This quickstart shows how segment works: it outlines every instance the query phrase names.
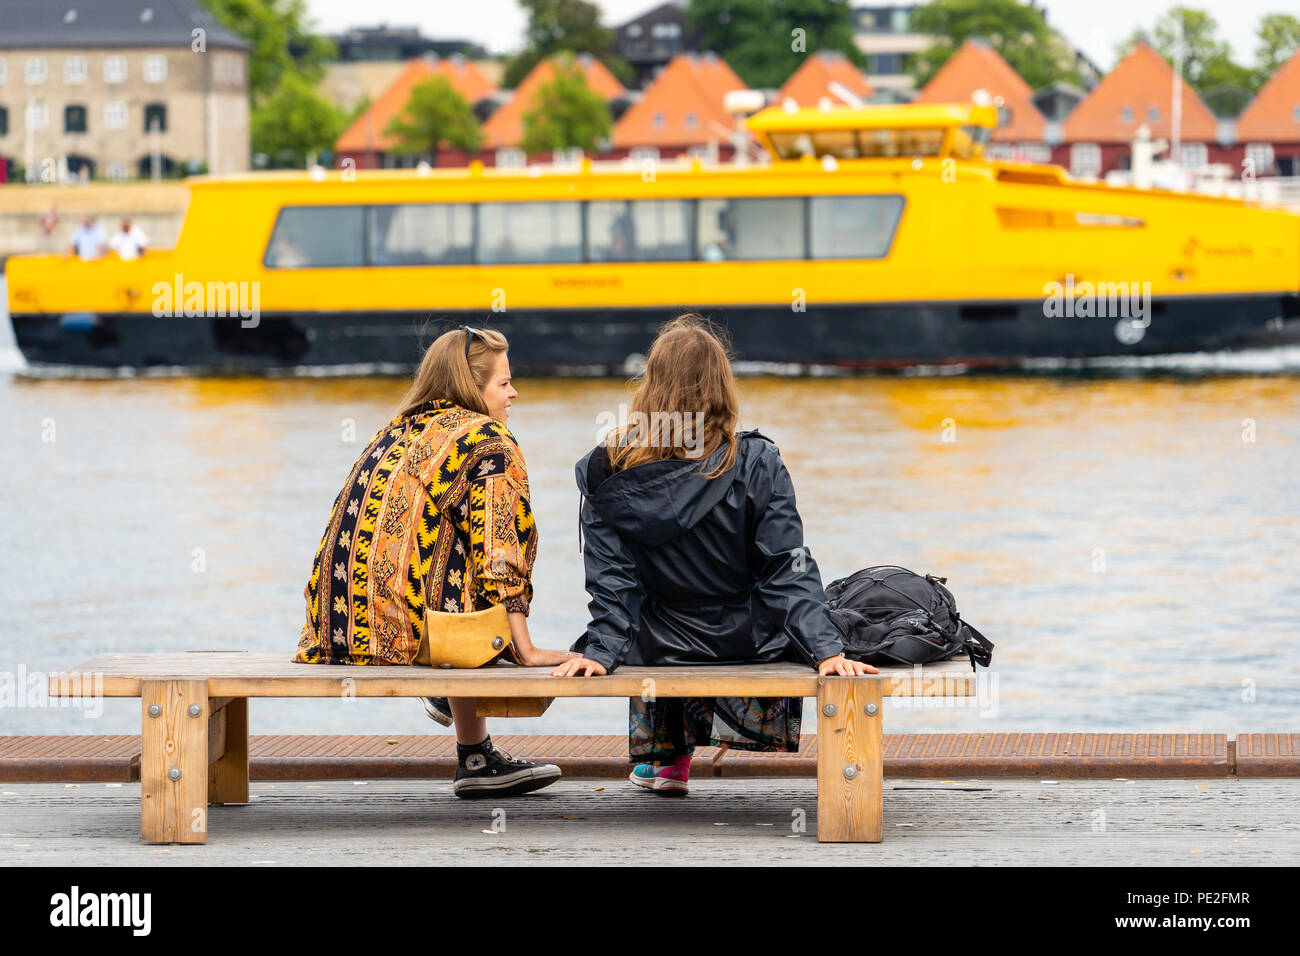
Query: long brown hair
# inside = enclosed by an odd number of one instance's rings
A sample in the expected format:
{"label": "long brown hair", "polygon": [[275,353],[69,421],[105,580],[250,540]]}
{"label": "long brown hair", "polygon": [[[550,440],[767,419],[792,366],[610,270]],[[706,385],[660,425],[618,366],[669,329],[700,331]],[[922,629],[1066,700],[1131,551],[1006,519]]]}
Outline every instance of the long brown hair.
{"label": "long brown hair", "polygon": [[[723,444],[727,448],[717,468],[703,477],[714,478],[730,470],[736,461],[739,402],[724,334],[699,314],[686,313],[664,324],[656,336],[631,405],[630,422],[612,430],[606,439],[611,465],[615,471],[658,460],[700,458],[706,461]],[[675,423],[678,431],[671,441],[664,441],[661,429],[664,422]],[[695,455],[680,439],[687,428],[692,434]]]}
{"label": "long brown hair", "polygon": [[[403,396],[399,405],[398,417],[406,417],[428,401],[445,400],[484,415],[489,413],[481,394],[492,373],[499,355],[508,349],[507,339],[500,331],[489,329],[476,329],[477,334],[467,333],[463,327],[443,333],[427,349],[412,383]],[[467,360],[465,347],[467,334],[470,340]]]}

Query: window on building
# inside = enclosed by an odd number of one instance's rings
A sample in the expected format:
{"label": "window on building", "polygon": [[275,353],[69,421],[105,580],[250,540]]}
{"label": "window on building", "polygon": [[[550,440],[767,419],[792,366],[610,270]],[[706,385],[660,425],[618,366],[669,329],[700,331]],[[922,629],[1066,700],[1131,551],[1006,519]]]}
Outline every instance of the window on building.
{"label": "window on building", "polygon": [[664,129],[666,122],[666,118],[664,113],[660,112],[656,112],[653,116],[652,120],[652,124],[655,129]]}
{"label": "window on building", "polygon": [[579,202],[519,202],[515,203],[486,203],[479,205],[477,261],[484,264],[569,263],[582,261],[582,226]]}
{"label": "window on building", "polygon": [[87,133],[87,111],[84,105],[67,105],[64,110],[64,133]]}
{"label": "window on building", "polygon": [[563,149],[556,149],[552,151],[552,161],[553,165],[561,167],[576,167],[581,165],[583,157],[583,150],[579,147],[571,147]]}
{"label": "window on building", "polygon": [[365,206],[285,207],[280,211],[264,256],[264,264],[269,268],[359,267],[365,264]]}
{"label": "window on building", "polygon": [[104,108],[104,122],[106,129],[117,130],[125,129],[127,125],[127,107],[124,101],[109,101]]}
{"label": "window on building", "polygon": [[1121,109],[1121,121],[1125,124],[1132,124],[1134,120],[1134,115],[1131,107],[1126,106]]}
{"label": "window on building", "polygon": [[1152,105],[1148,107],[1148,119],[1153,122],[1159,121],[1160,117],[1160,110],[1158,106]]}
{"label": "window on building", "polygon": [[115,55],[106,57],[103,63],[103,82],[116,84],[125,82],[127,77],[127,62],[124,56]]}
{"label": "window on building", "polygon": [[738,260],[775,260],[804,258],[804,200],[799,197],[732,199],[711,198],[698,200],[698,256],[707,261]]}
{"label": "window on building", "polygon": [[692,203],[687,200],[591,201],[587,207],[588,258],[594,262],[661,261],[686,261],[692,257]]}
{"label": "window on building", "polygon": [[1075,143],[1070,146],[1070,169],[1073,174],[1080,177],[1095,178],[1101,173],[1101,155],[1100,146],[1095,143]]}
{"label": "window on building", "polygon": [[0,137],[8,135],[9,129],[8,112],[7,108],[0,106]]}
{"label": "window on building", "polygon": [[144,81],[150,83],[160,83],[165,82],[167,75],[167,59],[165,55],[158,54],[146,56],[143,62],[142,73]]}
{"label": "window on building", "polygon": [[44,83],[47,78],[47,65],[46,58],[42,56],[33,56],[27,58],[25,65],[25,80],[27,84],[35,85]]}
{"label": "window on building", "polygon": [[630,38],[639,38],[642,34],[643,30],[641,24],[632,24],[627,27],[626,34]]}
{"label": "window on building", "polygon": [[1273,171],[1275,156],[1273,147],[1271,143],[1248,143],[1245,150],[1246,166],[1252,171],[1254,176],[1271,175]]}
{"label": "window on building", "polygon": [[114,161],[108,163],[106,167],[106,178],[113,180],[125,180],[127,177],[127,164],[121,161]]}
{"label": "window on building", "polygon": [[629,149],[628,158],[630,162],[638,164],[650,161],[658,162],[660,155],[658,147],[633,147]]}
{"label": "window on building", "polygon": [[677,37],[681,34],[681,29],[679,24],[671,22],[655,23],[651,29],[652,36],[657,39],[668,39]]}
{"label": "window on building", "polygon": [[1300,104],[1298,104],[1293,107],[1293,114],[1292,112],[1293,121],[1300,124]]}
{"label": "window on building", "polygon": [[449,204],[434,204],[378,205],[371,207],[368,235],[369,239],[370,263],[377,266],[440,265],[468,264],[473,261],[473,206],[469,204]]}
{"label": "window on building", "polygon": [[1206,143],[1181,143],[1180,148],[1179,164],[1184,168],[1193,169],[1202,168],[1208,164],[1208,149]]}
{"label": "window on building", "polygon": [[167,132],[167,110],[165,104],[157,103],[146,104],[144,111],[144,123],[143,128],[145,132]]}
{"label": "window on building", "polygon": [[884,257],[888,253],[902,213],[904,202],[902,196],[815,196],[810,199],[810,223],[811,257],[817,259],[863,259]]}
{"label": "window on building", "polygon": [[64,81],[68,84],[81,84],[85,82],[87,77],[87,67],[85,57],[73,56],[65,59],[64,64]]}
{"label": "window on building", "polygon": [[510,169],[523,168],[526,164],[526,155],[523,150],[516,148],[498,148],[495,154],[495,164],[497,168]]}
{"label": "window on building", "polygon": [[904,61],[901,54],[894,53],[870,54],[867,59],[868,73],[875,75],[895,75],[904,72]]}
{"label": "window on building", "polygon": [[687,112],[684,118],[684,125],[686,129],[693,129],[697,128],[698,122],[698,118],[696,112]]}
{"label": "window on building", "polygon": [[0,57],[0,85],[4,84],[7,80],[7,64],[5,58]]}
{"label": "window on building", "polygon": [[42,130],[48,127],[48,110],[46,104],[42,101],[31,101],[28,105],[26,113],[26,125],[33,130]]}

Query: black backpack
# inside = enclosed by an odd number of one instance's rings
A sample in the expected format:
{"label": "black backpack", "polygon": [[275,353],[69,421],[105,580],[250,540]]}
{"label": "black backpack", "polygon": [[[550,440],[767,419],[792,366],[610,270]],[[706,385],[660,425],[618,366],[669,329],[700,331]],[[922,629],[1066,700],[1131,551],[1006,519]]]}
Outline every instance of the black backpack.
{"label": "black backpack", "polygon": [[945,587],[946,577],[921,576],[898,566],[869,567],[831,583],[826,589],[830,617],[842,636],[845,657],[873,665],[922,664],[949,660],[964,651],[973,665],[989,666],[994,645],[975,628],[960,619],[952,593]]}

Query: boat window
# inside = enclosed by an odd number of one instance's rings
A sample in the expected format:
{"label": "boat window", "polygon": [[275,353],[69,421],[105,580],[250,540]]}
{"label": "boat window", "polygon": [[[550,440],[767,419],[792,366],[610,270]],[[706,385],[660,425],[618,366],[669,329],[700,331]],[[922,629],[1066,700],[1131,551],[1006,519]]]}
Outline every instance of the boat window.
{"label": "boat window", "polygon": [[581,208],[578,202],[520,202],[516,203],[484,203],[479,205],[478,262],[483,264],[570,263],[581,262],[583,258]]}
{"label": "boat window", "polygon": [[369,242],[370,264],[378,266],[469,264],[473,262],[473,207],[468,204],[423,204],[379,205],[370,207]]}
{"label": "boat window", "polygon": [[588,204],[587,223],[590,262],[655,261],[683,261],[692,257],[691,202],[687,200],[636,200],[632,201],[593,201]]}
{"label": "boat window", "polygon": [[365,206],[343,206],[285,207],[280,212],[264,257],[264,265],[273,268],[355,267],[365,265],[364,232]]}
{"label": "boat window", "polygon": [[929,129],[915,129],[887,130],[862,130],[863,155],[869,157],[913,157],[936,156],[940,154],[945,131],[941,128]]}
{"label": "boat window", "polygon": [[698,257],[706,261],[803,259],[804,255],[804,201],[802,197],[780,197],[776,198],[746,198],[742,199],[706,198],[698,200]]}
{"label": "boat window", "polygon": [[881,258],[888,254],[904,205],[903,196],[814,196],[810,200],[811,213],[810,234],[812,259],[856,259]]}
{"label": "boat window", "polygon": [[959,128],[954,136],[953,149],[953,155],[960,159],[970,159],[977,155],[980,150],[986,146],[990,140],[992,131],[986,127],[975,125],[967,125]]}

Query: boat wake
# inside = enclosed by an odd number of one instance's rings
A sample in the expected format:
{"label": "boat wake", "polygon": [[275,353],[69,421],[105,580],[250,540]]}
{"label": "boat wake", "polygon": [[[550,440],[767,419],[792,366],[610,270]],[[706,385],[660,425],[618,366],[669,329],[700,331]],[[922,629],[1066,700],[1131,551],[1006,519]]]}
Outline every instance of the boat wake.
{"label": "boat wake", "polygon": [[1281,346],[1233,351],[1202,352],[1141,356],[1104,356],[1079,359],[1043,358],[1024,360],[1019,367],[1032,371],[1072,371],[1089,370],[1179,372],[1191,374],[1224,373],[1259,374],[1300,372],[1300,345]]}

